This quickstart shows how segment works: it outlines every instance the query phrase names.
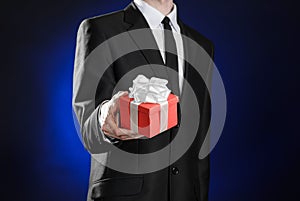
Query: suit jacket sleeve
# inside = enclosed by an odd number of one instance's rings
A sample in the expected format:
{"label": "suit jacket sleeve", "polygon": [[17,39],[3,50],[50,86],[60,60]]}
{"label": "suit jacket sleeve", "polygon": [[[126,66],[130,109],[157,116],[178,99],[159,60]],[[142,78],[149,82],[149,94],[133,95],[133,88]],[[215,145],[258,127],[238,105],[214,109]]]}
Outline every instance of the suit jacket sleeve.
{"label": "suit jacket sleeve", "polygon": [[[87,19],[80,24],[77,35],[76,50],[74,63],[73,84],[73,94],[72,101],[73,111],[78,130],[80,133],[81,140],[87,150],[93,154],[105,152],[109,150],[109,145],[115,141],[112,139],[105,136],[101,131],[98,117],[100,110],[101,102],[111,98],[111,93],[115,85],[114,78],[114,74],[112,68],[109,68],[105,74],[105,79],[101,79],[101,86],[99,86],[99,82],[100,78],[95,76],[94,69],[87,68],[85,61],[90,53],[100,44],[105,40],[104,32],[102,34],[97,26],[93,24],[92,20]],[[99,87],[101,88],[101,93],[96,98],[96,92],[90,89]],[[98,65],[99,68],[106,66],[110,64],[104,62]],[[106,51],[102,54],[108,54],[110,51]]]}

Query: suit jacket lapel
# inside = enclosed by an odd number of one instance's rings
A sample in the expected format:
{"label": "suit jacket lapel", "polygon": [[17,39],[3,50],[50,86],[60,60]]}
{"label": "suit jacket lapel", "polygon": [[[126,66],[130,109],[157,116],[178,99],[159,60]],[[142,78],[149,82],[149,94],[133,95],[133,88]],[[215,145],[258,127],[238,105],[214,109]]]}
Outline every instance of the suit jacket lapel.
{"label": "suit jacket lapel", "polygon": [[[129,34],[131,38],[140,50],[143,55],[148,63],[149,63],[156,77],[161,77],[162,75],[161,76],[162,71],[156,68],[152,65],[150,64],[157,64],[164,65],[164,63],[158,48],[156,41],[150,28],[146,20],[142,14],[138,9],[133,2],[127,6],[124,10],[124,21],[127,25],[127,29]],[[136,29],[144,29],[146,30],[143,36],[134,36],[129,32]],[[150,44],[153,44],[153,47],[155,47],[155,50],[148,50],[141,48],[143,43],[145,43],[145,40],[149,40]]]}
{"label": "suit jacket lapel", "polygon": [[[146,32],[147,35],[143,38],[139,37],[135,37],[129,32],[128,32],[131,38],[140,50],[148,63],[149,63],[156,77],[160,77],[165,76],[163,77],[168,77],[166,69],[165,75],[161,75],[162,72],[150,64],[157,64],[164,65],[164,63],[158,48],[157,44],[148,24],[146,20],[142,14],[132,1],[124,10],[124,21],[126,25],[126,28],[128,31],[138,29],[143,29],[148,28],[150,32]],[[180,27],[181,33],[183,36],[182,38],[183,42],[184,54],[184,58],[188,58],[189,53],[188,42],[187,37],[191,37],[187,30],[183,22],[178,18],[178,24]],[[149,40],[155,44],[157,51],[148,51],[141,48],[143,43],[145,42],[145,38]],[[188,78],[188,72],[189,66],[188,62],[184,59],[184,77],[181,96],[182,96],[186,85],[186,81]]]}
{"label": "suit jacket lapel", "polygon": [[188,77],[188,73],[189,65],[187,61],[186,60],[188,57],[189,54],[188,41],[187,37],[188,39],[189,34],[186,29],[185,26],[182,21],[178,18],[177,22],[180,27],[182,37],[184,53],[184,77],[185,79],[183,81],[182,92],[180,96],[181,98],[185,89],[186,84]]}

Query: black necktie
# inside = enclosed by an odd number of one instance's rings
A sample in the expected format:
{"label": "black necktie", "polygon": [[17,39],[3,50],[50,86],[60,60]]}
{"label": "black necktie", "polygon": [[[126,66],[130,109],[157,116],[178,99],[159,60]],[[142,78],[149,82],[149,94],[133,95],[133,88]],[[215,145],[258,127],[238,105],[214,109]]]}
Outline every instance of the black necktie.
{"label": "black necktie", "polygon": [[[178,61],[176,44],[175,39],[173,35],[172,30],[170,24],[170,19],[167,17],[165,17],[162,22],[162,24],[164,25],[164,29],[165,49],[166,50],[165,55],[166,66],[167,66],[171,68],[177,72],[176,74],[172,73],[170,73],[168,74],[169,82],[168,84],[172,91],[175,95],[180,96],[179,86],[178,69]],[[173,52],[177,54],[170,53]]]}

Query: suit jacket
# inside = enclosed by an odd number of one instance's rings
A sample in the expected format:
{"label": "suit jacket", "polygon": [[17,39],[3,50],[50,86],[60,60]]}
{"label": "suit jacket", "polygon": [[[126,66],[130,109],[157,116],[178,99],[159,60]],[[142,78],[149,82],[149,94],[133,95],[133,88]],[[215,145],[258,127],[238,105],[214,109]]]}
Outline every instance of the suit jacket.
{"label": "suit jacket", "polygon": [[[199,105],[201,118],[196,137],[186,152],[174,163],[165,168],[155,172],[144,174],[134,174],[124,173],[105,166],[115,154],[107,145],[112,143],[119,148],[128,152],[141,154],[154,152],[168,145],[176,135],[179,125],[150,139],[140,139],[125,141],[113,141],[108,139],[102,134],[97,117],[100,103],[111,98],[116,91],[129,88],[125,83],[116,88],[117,83],[122,82],[122,78],[129,72],[140,66],[147,64],[157,64],[164,65],[159,51],[143,49],[129,53],[113,61],[105,71],[102,77],[96,78],[96,92],[91,92],[90,98],[96,103],[91,107],[88,98],[81,98],[90,91],[82,84],[84,80],[91,80],[95,73],[87,71],[85,62],[95,49],[105,41],[119,34],[133,30],[149,27],[142,14],[132,2],[123,10],[87,19],[80,24],[78,31],[74,70],[73,97],[73,109],[80,126],[82,141],[86,149],[96,157],[91,157],[90,179],[87,200],[124,201],[207,201],[209,184],[209,156],[200,160],[198,154],[208,129],[211,112],[211,103],[207,88],[203,79],[189,63],[185,60],[185,79],[193,89]],[[212,42],[188,26],[178,19],[182,34],[192,39],[205,50],[207,54],[213,57],[213,47]],[[203,67],[207,79],[211,79],[211,75],[209,61]],[[183,39],[184,47],[184,54],[193,54],[192,58],[197,58],[197,52],[190,52]],[[110,44],[108,50],[112,53],[120,48],[115,44]],[[140,43],[137,38],[129,37],[128,42],[134,44]],[[145,35],[145,40],[154,42],[154,38],[149,31],[149,35]],[[155,68],[149,67],[149,73],[159,77],[155,72]],[[97,64],[100,70],[104,64]],[[183,91],[181,99],[186,98]],[[87,105],[93,109],[87,109]]]}

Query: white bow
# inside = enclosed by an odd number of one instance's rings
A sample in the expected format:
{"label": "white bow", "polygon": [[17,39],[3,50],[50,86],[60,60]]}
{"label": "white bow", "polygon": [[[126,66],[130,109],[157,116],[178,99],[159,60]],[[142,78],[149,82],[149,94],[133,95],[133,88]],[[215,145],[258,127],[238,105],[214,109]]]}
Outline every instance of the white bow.
{"label": "white bow", "polygon": [[129,88],[130,94],[129,92],[129,97],[134,99],[135,102],[142,102],[157,103],[161,102],[166,101],[171,91],[166,86],[169,80],[153,77],[151,77],[150,81],[148,78],[143,75],[138,75],[133,81],[133,86]]}

